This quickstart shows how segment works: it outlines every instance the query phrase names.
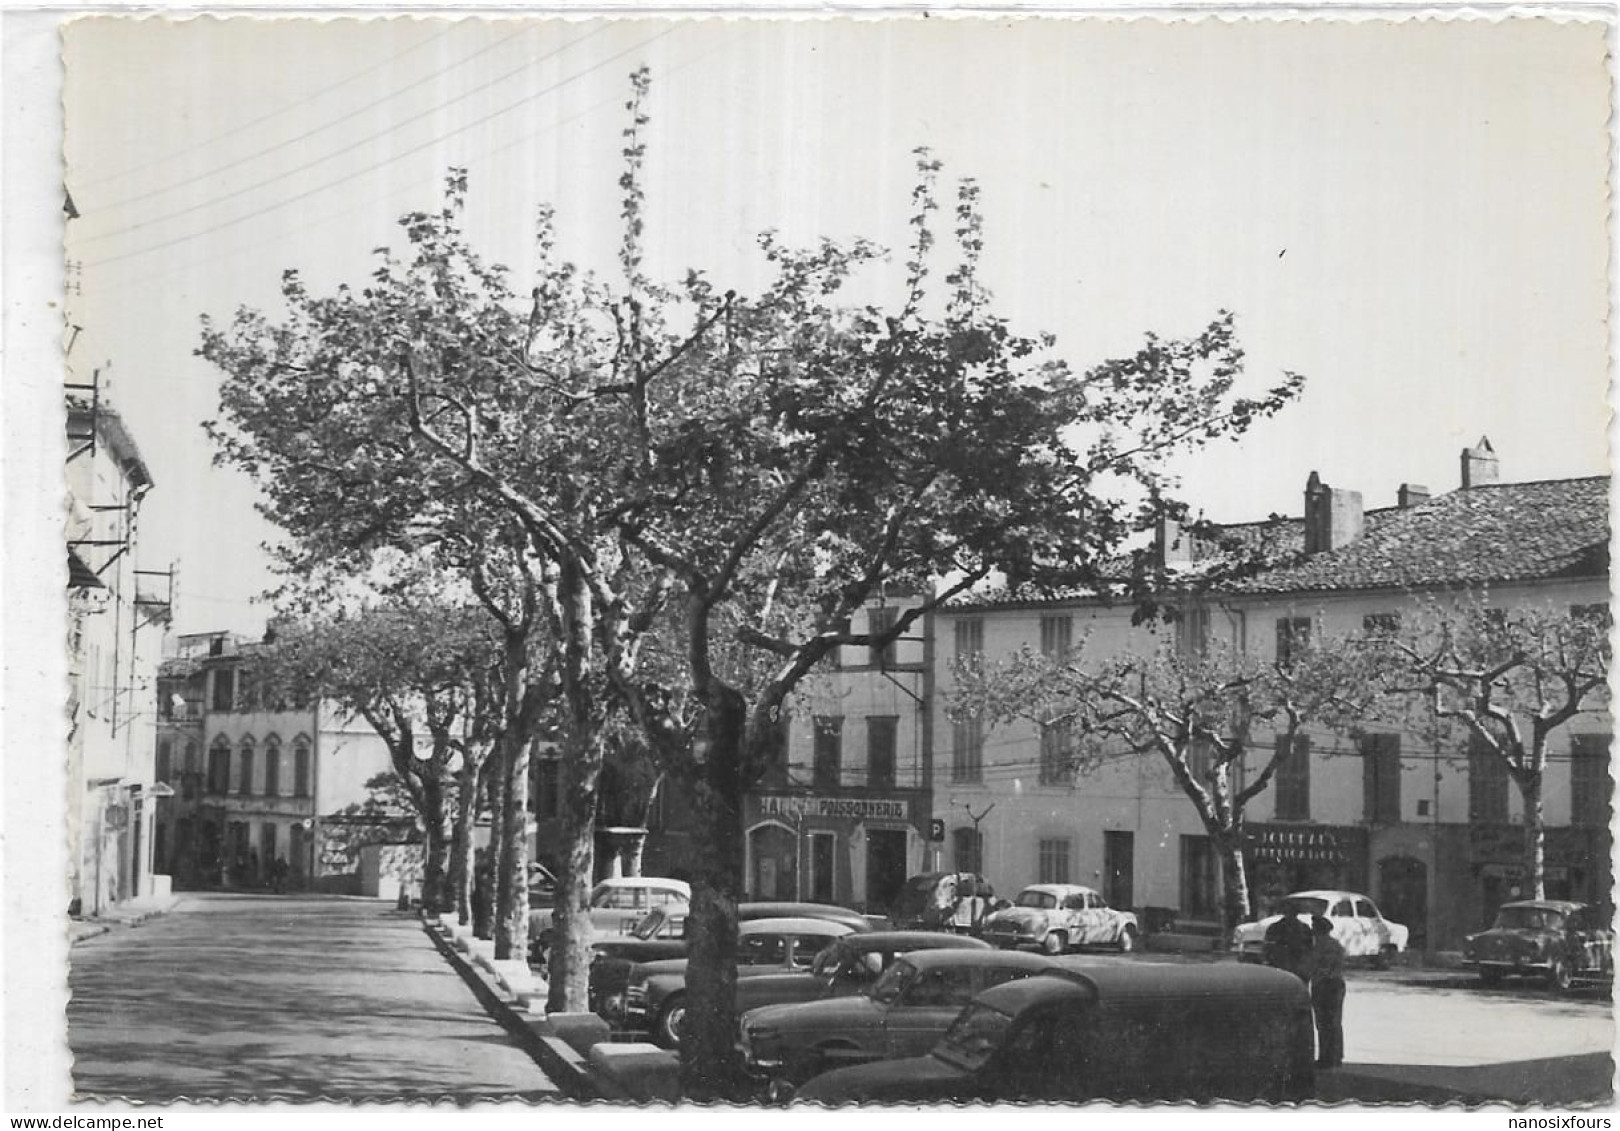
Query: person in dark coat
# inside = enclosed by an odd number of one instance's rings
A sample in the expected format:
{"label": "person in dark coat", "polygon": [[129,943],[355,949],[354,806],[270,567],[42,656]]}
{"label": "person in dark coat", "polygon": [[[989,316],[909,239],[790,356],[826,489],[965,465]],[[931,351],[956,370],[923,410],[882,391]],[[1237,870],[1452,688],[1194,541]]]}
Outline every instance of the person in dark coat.
{"label": "person in dark coat", "polygon": [[1291,972],[1307,983],[1310,979],[1313,938],[1312,928],[1299,918],[1293,908],[1285,906],[1282,916],[1266,930],[1264,939],[1265,959],[1268,965]]}
{"label": "person in dark coat", "polygon": [[481,939],[493,938],[494,867],[488,849],[480,848],[475,853],[473,888],[470,898],[474,937]]}
{"label": "person in dark coat", "polygon": [[1346,953],[1343,947],[1332,935],[1330,920],[1317,914],[1312,920],[1311,975],[1309,981],[1318,1042],[1317,1067],[1330,1068],[1339,1066],[1343,1060],[1343,1036],[1342,1017],[1346,986],[1344,975]]}

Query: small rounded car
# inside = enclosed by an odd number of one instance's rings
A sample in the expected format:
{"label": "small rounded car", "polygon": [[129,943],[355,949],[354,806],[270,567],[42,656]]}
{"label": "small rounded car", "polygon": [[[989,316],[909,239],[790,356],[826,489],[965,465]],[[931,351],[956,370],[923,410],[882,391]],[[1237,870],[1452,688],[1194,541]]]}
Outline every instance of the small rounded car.
{"label": "small rounded car", "polygon": [[797,1085],[825,1070],[872,1061],[919,1055],[931,1049],[961,1010],[977,994],[990,987],[1051,968],[1051,959],[1037,954],[995,950],[974,940],[943,934],[932,935],[944,944],[899,955],[881,976],[854,995],[751,1009],[739,1022],[741,1048],[750,1071],[773,1085],[784,1082]]}
{"label": "small rounded car", "polygon": [[[595,885],[591,892],[589,916],[593,934],[609,937],[629,935],[650,912],[656,909],[662,913],[659,934],[673,937],[682,934],[690,902],[690,887],[685,881],[665,878],[637,876],[604,879]],[[542,965],[554,931],[555,907],[530,911],[529,928],[531,964]]]}
{"label": "small rounded car", "polygon": [[[784,918],[744,921],[739,926],[736,1000],[739,1011],[763,1002],[750,1001],[749,984],[757,978],[794,972],[808,989],[818,984],[812,981],[811,968],[817,955],[838,939],[854,932],[850,924],[822,919]],[[628,973],[622,1001],[622,1017],[607,1019],[628,1031],[649,1033],[655,1042],[667,1048],[679,1047],[686,1008],[686,957],[633,965]]]}
{"label": "small rounded car", "polygon": [[1553,900],[1528,900],[1502,904],[1490,929],[1466,936],[1463,948],[1464,964],[1475,971],[1484,985],[1492,986],[1509,976],[1541,978],[1549,989],[1562,992],[1576,981],[1610,982],[1613,977],[1613,933],[1608,920],[1597,908],[1584,903]]}
{"label": "small rounded car", "polygon": [[1286,914],[1293,914],[1308,923],[1313,916],[1323,916],[1331,923],[1333,937],[1344,947],[1347,958],[1367,958],[1380,968],[1386,967],[1408,947],[1409,930],[1406,926],[1384,918],[1371,899],[1358,893],[1334,890],[1309,890],[1289,894],[1281,900],[1278,913],[1238,926],[1233,933],[1231,949],[1242,962],[1265,963],[1265,937],[1267,930]]}
{"label": "small rounded car", "polygon": [[1052,956],[1079,947],[1107,946],[1123,952],[1135,950],[1141,931],[1135,913],[1109,907],[1103,896],[1092,888],[1069,884],[1038,884],[1025,887],[1010,905],[994,912],[985,919],[980,937],[1003,949],[1031,945]]}

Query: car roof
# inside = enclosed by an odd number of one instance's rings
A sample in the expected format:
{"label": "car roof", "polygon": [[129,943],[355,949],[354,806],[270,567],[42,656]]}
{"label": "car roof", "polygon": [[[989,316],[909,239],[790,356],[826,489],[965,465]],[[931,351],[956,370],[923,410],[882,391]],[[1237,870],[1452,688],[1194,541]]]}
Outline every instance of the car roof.
{"label": "car roof", "polygon": [[1361,893],[1342,890],[1314,889],[1290,893],[1282,899],[1311,898],[1319,898],[1332,900],[1342,898],[1359,898],[1371,901],[1371,897]]}
{"label": "car roof", "polygon": [[974,949],[936,949],[912,951],[904,959],[919,969],[930,969],[948,967],[986,967],[1000,969],[1024,969],[1035,971],[1051,966],[1051,958],[1030,952],[992,949],[988,950]]}
{"label": "car roof", "polygon": [[1094,1000],[1103,1008],[1143,998],[1183,997],[1203,1002],[1231,999],[1251,1004],[1270,999],[1306,1006],[1310,998],[1304,983],[1292,973],[1263,966],[1224,963],[1187,965],[1147,962],[1103,962],[1078,958],[1070,960],[1047,959],[1045,972],[1037,976],[1003,984],[980,994],[977,1000],[1012,1015],[1031,1006],[1065,999]]}
{"label": "car roof", "polygon": [[1514,908],[1527,908],[1552,910],[1567,914],[1572,913],[1576,910],[1590,906],[1581,902],[1543,899],[1541,900],[1530,900],[1514,901],[1502,904],[1499,909]]}
{"label": "car roof", "polygon": [[739,935],[744,937],[756,934],[778,933],[787,934],[826,934],[841,936],[852,931],[850,924],[822,918],[798,917],[779,917],[748,920],[739,923]]}
{"label": "car roof", "polygon": [[739,922],[753,919],[798,917],[847,922],[854,926],[857,931],[867,931],[872,929],[871,919],[859,912],[836,905],[794,901],[751,901],[738,904]]}
{"label": "car roof", "polygon": [[687,882],[675,879],[656,877],[634,876],[636,877],[610,877],[599,881],[593,886],[593,890],[608,888],[636,888],[641,887],[674,890],[690,895],[690,886]]}
{"label": "car roof", "polygon": [[839,946],[859,952],[889,950],[901,951],[947,949],[980,951],[994,949],[991,944],[970,936],[933,931],[887,931],[848,936],[840,941]]}
{"label": "car roof", "polygon": [[1020,894],[1027,891],[1038,891],[1053,894],[1068,894],[1078,892],[1093,894],[1099,894],[1096,889],[1088,887],[1084,885],[1056,883],[1040,883],[1027,885],[1019,889]]}

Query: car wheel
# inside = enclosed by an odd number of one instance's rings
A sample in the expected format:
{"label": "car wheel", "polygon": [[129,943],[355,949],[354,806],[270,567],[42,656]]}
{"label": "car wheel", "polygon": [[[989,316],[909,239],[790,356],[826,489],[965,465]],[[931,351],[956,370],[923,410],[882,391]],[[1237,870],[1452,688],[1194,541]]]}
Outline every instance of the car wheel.
{"label": "car wheel", "polygon": [[1066,936],[1060,932],[1050,932],[1041,940],[1041,951],[1048,956],[1054,956],[1062,954],[1066,949],[1067,941]]}
{"label": "car wheel", "polygon": [[1137,932],[1135,928],[1127,926],[1121,933],[1117,941],[1117,948],[1122,953],[1128,953],[1136,950],[1137,940]]}
{"label": "car wheel", "polygon": [[1567,960],[1560,956],[1556,956],[1552,959],[1546,979],[1548,989],[1558,992],[1564,992],[1570,988],[1572,981],[1571,971]]}
{"label": "car wheel", "polygon": [[654,1027],[655,1040],[664,1048],[678,1048],[680,1044],[680,1033],[686,1011],[685,994],[679,994],[671,997],[667,1002]]}
{"label": "car wheel", "polygon": [[1372,963],[1374,969],[1381,970],[1388,970],[1393,964],[1398,949],[1391,943],[1380,948]]}
{"label": "car wheel", "polygon": [[1497,987],[1501,984],[1503,977],[1502,972],[1495,970],[1483,969],[1478,972],[1479,981],[1482,985],[1489,988]]}

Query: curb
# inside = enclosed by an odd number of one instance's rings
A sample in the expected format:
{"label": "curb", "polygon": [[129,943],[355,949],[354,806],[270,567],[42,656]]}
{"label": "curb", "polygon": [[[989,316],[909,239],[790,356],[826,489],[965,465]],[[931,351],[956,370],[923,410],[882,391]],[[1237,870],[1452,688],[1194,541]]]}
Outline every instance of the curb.
{"label": "curb", "polygon": [[116,927],[133,927],[165,914],[174,909],[180,902],[179,896],[170,896],[163,906],[154,906],[124,915],[116,915],[104,918],[69,919],[69,947],[75,946],[83,941],[109,933]]}
{"label": "curb", "polygon": [[567,1100],[633,1102],[633,1097],[597,1072],[593,1072],[588,1061],[556,1033],[544,1014],[544,1001],[522,992],[512,993],[504,982],[456,944],[465,942],[455,937],[454,932],[435,918],[424,915],[423,932],[472,991],[482,1007],[542,1069]]}

